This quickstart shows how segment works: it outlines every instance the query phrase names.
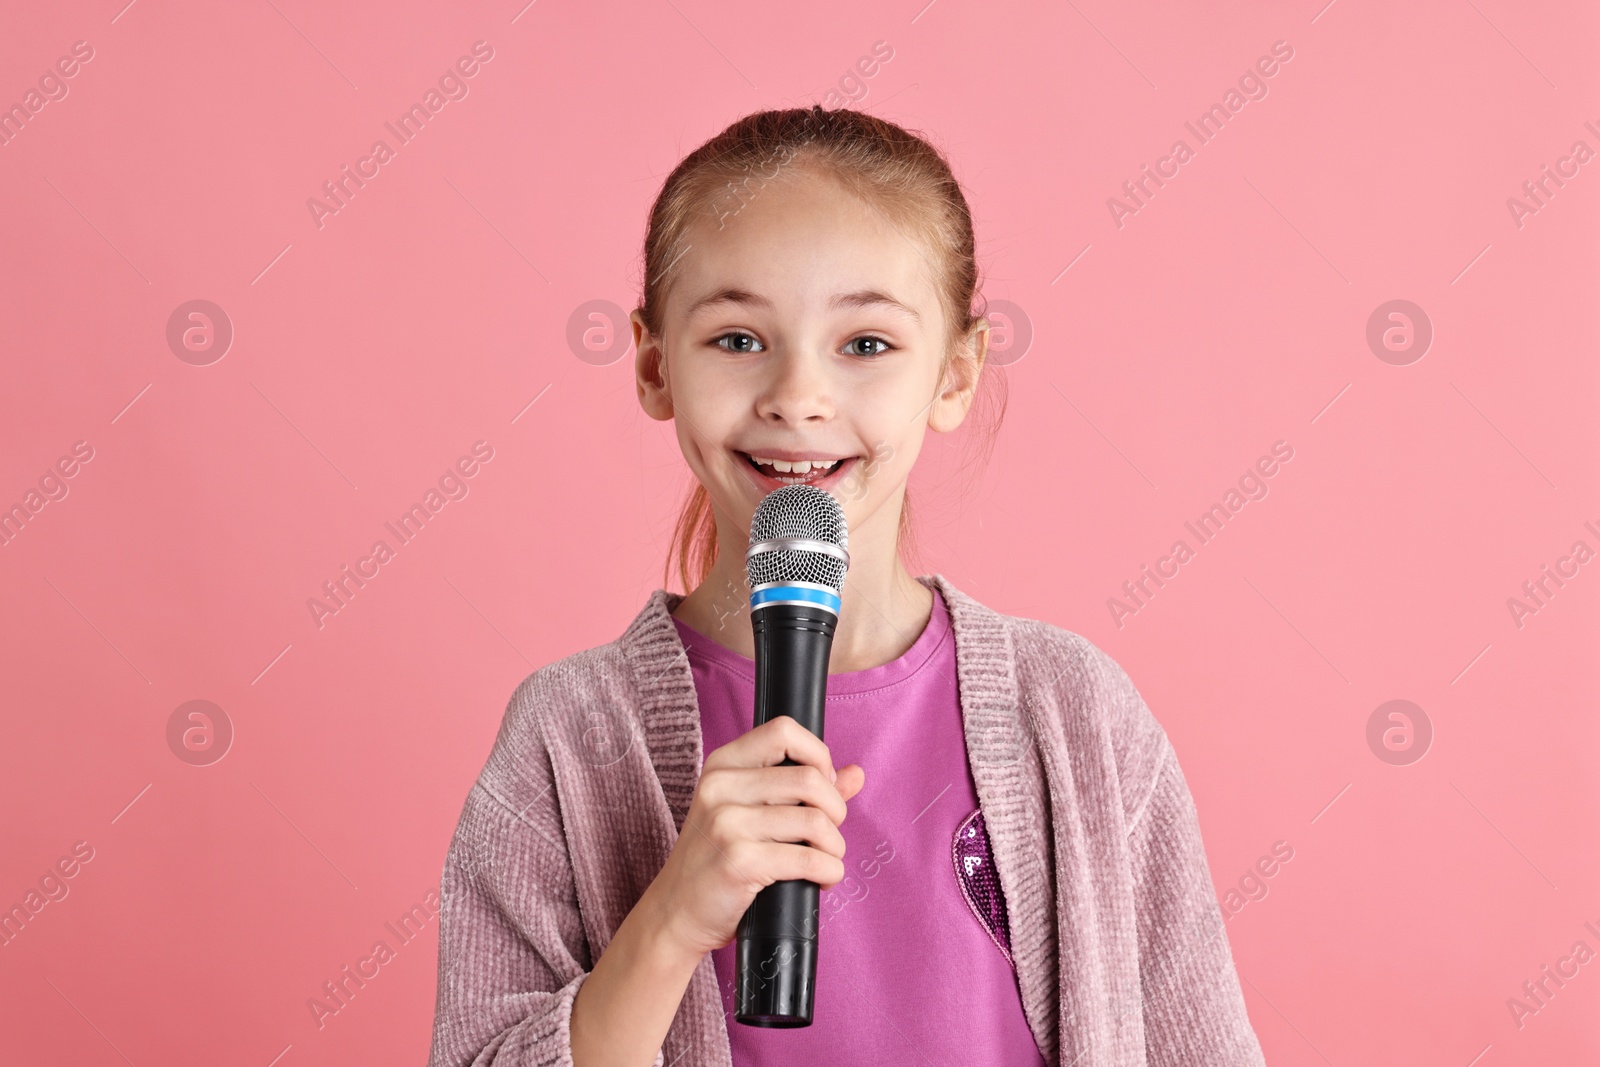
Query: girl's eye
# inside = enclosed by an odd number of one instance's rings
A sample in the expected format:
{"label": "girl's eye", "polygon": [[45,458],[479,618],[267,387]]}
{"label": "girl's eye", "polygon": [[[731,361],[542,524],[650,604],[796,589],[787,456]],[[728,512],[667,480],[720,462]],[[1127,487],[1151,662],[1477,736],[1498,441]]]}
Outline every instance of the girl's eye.
{"label": "girl's eye", "polygon": [[[760,342],[751,335],[742,331],[731,331],[716,338],[712,343],[736,353],[742,354],[760,350]],[[730,339],[750,342],[756,348],[746,347],[729,348],[721,343]]]}
{"label": "girl's eye", "polygon": [[[848,347],[851,347],[851,354],[861,356],[876,357],[893,347],[890,343],[879,337],[867,335],[857,338],[850,342]],[[871,351],[861,351],[853,347],[864,342],[883,346],[881,348]]]}
{"label": "girl's eye", "polygon": [[[760,342],[747,332],[735,330],[726,333],[714,339],[712,343],[738,354],[746,354],[765,350]],[[876,358],[894,346],[885,340],[875,336],[867,335],[855,339],[848,343],[847,348],[850,354],[863,357]],[[863,344],[880,346],[867,351],[855,346]]]}

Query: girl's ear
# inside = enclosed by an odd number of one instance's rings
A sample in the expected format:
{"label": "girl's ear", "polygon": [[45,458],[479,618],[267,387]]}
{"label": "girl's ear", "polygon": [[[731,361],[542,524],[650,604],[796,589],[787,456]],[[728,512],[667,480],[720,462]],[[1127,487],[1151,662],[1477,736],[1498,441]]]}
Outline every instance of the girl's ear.
{"label": "girl's ear", "polygon": [[641,406],[649,416],[662,422],[673,418],[673,409],[664,352],[659,339],[652,335],[636,310],[630,314],[635,349],[636,389]]}
{"label": "girl's ear", "polygon": [[945,371],[942,391],[936,398],[930,410],[928,427],[936,432],[948,432],[957,428],[964,420],[971,407],[981,372],[986,358],[991,325],[986,318],[980,318],[964,338]]}

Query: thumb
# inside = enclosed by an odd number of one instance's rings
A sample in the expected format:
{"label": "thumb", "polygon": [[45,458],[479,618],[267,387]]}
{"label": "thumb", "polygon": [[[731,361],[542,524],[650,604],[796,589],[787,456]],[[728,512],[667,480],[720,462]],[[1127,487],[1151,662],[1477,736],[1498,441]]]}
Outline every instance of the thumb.
{"label": "thumb", "polygon": [[838,777],[835,785],[842,798],[847,801],[860,792],[864,785],[865,777],[865,770],[861,765],[853,763],[837,770]]}

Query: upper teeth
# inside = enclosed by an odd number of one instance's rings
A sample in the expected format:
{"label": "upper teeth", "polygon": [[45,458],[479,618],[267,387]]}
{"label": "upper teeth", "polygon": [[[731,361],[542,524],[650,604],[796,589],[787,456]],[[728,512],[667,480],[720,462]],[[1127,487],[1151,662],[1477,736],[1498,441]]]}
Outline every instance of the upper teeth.
{"label": "upper teeth", "polygon": [[791,473],[799,475],[806,475],[815,467],[819,469],[832,466],[835,461],[798,461],[792,462],[779,459],[771,459],[752,456],[758,464],[771,466],[781,473]]}

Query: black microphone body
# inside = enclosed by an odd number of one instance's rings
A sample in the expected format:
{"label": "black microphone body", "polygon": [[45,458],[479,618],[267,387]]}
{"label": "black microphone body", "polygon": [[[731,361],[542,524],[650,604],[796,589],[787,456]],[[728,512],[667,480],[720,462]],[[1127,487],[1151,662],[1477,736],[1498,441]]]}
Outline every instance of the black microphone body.
{"label": "black microphone body", "polygon": [[[756,508],[746,557],[755,661],[754,727],[781,715],[790,716],[821,740],[823,736],[828,669],[849,561],[847,525],[839,502],[817,485],[794,483],[770,492]],[[805,879],[779,880],[759,890],[737,925],[735,1021],[768,1029],[811,1026],[817,965],[820,885]],[[785,758],[781,765],[796,766],[796,760]]]}
{"label": "black microphone body", "polygon": [[[745,1024],[773,1028],[808,1026],[812,1023],[820,886],[808,880],[781,880],[760,890],[740,921],[737,933],[737,963],[736,1020]],[[827,672],[837,617],[832,611],[803,604],[779,603],[751,613],[755,647],[755,727],[779,715],[789,715],[819,738],[823,738]],[[781,765],[796,766],[796,761],[786,758]]]}

